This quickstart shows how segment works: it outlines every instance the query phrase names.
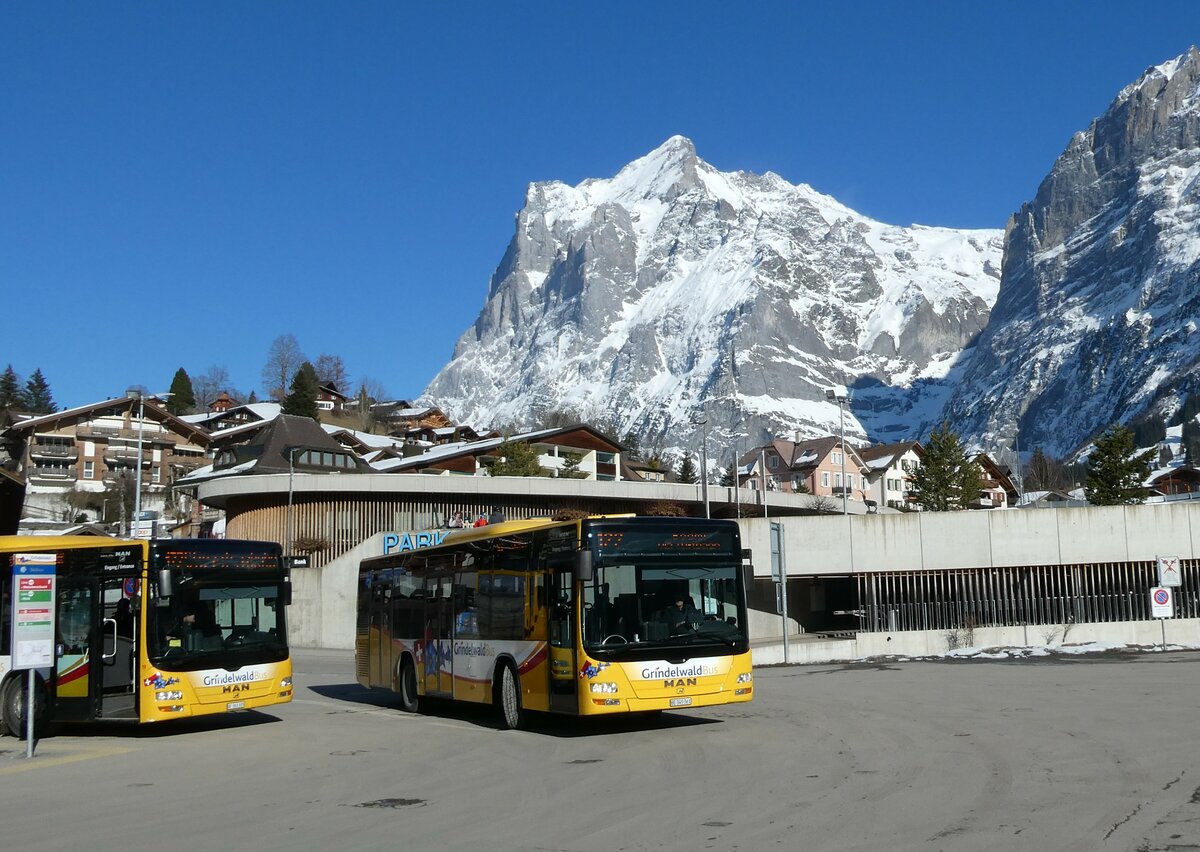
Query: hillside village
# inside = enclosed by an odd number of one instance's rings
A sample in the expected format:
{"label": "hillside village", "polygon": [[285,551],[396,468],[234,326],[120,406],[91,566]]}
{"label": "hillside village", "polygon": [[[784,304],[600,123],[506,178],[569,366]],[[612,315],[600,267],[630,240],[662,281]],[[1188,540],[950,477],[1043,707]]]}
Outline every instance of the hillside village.
{"label": "hillside village", "polygon": [[[451,477],[532,475],[631,483],[678,483],[810,495],[809,511],[869,513],[922,510],[914,483],[928,454],[928,444],[912,441],[862,446],[833,435],[805,439],[800,433],[748,448],[707,446],[702,454],[643,454],[634,435],[620,440],[597,426],[575,422],[516,432],[456,423],[442,409],[405,400],[363,401],[345,396],[329,382],[314,393],[312,418],[285,413],[288,402],[242,402],[222,391],[199,413],[171,414],[166,395],[133,394],[39,415],[10,407],[0,413],[0,459],[7,515],[22,533],[76,532],[197,537],[223,534],[223,513],[196,500],[198,485],[217,478],[269,474],[389,475],[400,474]],[[1068,482],[1063,471],[1039,472],[1037,454],[1017,471],[1009,462],[976,450],[966,451],[978,477],[978,494],[961,508],[991,510],[1021,506],[1086,505],[1081,473]],[[1183,428],[1175,425],[1150,448],[1154,457],[1142,499],[1184,499],[1200,492],[1200,477],[1183,448]],[[525,469],[510,465],[519,454],[530,461]],[[660,506],[660,511],[685,513],[683,506]],[[141,489],[133,487],[140,457]]]}

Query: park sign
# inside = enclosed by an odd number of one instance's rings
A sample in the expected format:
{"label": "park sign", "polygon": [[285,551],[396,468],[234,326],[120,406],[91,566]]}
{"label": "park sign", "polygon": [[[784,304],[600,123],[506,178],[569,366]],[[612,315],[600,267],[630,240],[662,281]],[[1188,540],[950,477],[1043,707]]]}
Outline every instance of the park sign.
{"label": "park sign", "polygon": [[17,554],[13,555],[12,590],[12,669],[18,670],[53,667],[55,658],[55,628],[56,554],[29,554]]}

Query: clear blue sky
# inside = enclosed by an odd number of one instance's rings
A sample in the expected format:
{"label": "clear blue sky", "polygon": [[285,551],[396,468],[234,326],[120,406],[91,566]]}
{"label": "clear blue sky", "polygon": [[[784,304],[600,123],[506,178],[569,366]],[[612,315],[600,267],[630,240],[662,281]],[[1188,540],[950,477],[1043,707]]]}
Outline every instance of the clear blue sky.
{"label": "clear blue sky", "polygon": [[323,352],[342,355],[353,378],[370,375],[396,397],[415,397],[449,358],[456,338],[476,319],[530,180],[604,178],[677,132],[693,139],[700,155],[720,169],[772,170],[888,223],[998,228],[1034,191],[1066,143],[1147,67],[1181,53],[1200,38],[1200,3],[1159,2],[1141,12],[1127,2],[1021,2],[1003,3],[297,3],[6,3],[0,6],[0,285],[6,311],[0,358],[26,377],[40,366],[61,407],[88,403],[136,385],[164,391],[178,366],[195,375],[216,364],[227,368],[237,389],[261,393],[261,370],[272,339],[293,332],[311,359]]}

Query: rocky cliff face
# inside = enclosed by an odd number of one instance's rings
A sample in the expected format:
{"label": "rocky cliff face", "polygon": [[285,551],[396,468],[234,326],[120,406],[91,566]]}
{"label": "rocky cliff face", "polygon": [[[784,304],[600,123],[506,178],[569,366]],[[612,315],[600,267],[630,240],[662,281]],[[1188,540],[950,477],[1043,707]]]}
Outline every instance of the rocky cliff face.
{"label": "rocky cliff face", "polygon": [[1108,110],[1085,131],[1075,135],[1032,200],[1010,219],[1005,238],[1002,287],[990,320],[943,414],[963,433],[985,444],[1008,442],[1019,424],[1022,448],[1042,447],[1053,454],[1069,454],[1112,421],[1125,421],[1153,405],[1171,410],[1184,390],[1193,389],[1200,352],[1200,173],[1200,54],[1194,48],[1179,58],[1152,68],[1119,94]]}
{"label": "rocky cliff face", "polygon": [[574,187],[556,182],[531,184],[511,242],[491,281],[487,303],[425,395],[461,420],[480,425],[533,422],[547,410],[566,408],[594,422],[610,418],[664,446],[698,446],[698,419],[706,416],[713,455],[780,433],[824,434],[838,428],[839,408],[825,399],[826,388],[839,385],[857,388],[846,433],[886,440],[914,435],[914,427],[942,410],[945,382],[963,347],[983,330],[999,286],[1001,232],[889,226],[869,219],[804,185],[792,185],[775,174],[722,173],[699,158],[690,140],[676,136],[611,179],[585,181]]}

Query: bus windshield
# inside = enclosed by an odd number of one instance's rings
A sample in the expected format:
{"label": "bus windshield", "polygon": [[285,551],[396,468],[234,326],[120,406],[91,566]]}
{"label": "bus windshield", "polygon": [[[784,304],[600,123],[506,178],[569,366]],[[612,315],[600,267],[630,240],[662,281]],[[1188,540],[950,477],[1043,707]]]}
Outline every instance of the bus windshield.
{"label": "bus windshield", "polygon": [[148,636],[149,656],[154,661],[174,669],[187,669],[217,664],[269,662],[280,661],[288,656],[280,583],[238,582],[217,576],[183,578],[166,605],[151,608]]}
{"label": "bus windshield", "polygon": [[732,564],[697,565],[695,561],[672,563],[653,560],[648,563],[622,557],[618,563],[598,565],[592,579],[583,585],[583,622],[584,645],[589,652],[626,650],[716,644],[744,652],[748,644],[744,610],[739,605],[742,598],[739,586],[740,566]]}
{"label": "bus windshield", "polygon": [[287,660],[285,576],[277,547],[245,542],[212,542],[204,549],[192,542],[153,543],[150,558],[155,568],[170,570],[172,593],[150,608],[147,621],[147,654],[155,664],[175,670],[191,670],[215,666],[225,667]]}

